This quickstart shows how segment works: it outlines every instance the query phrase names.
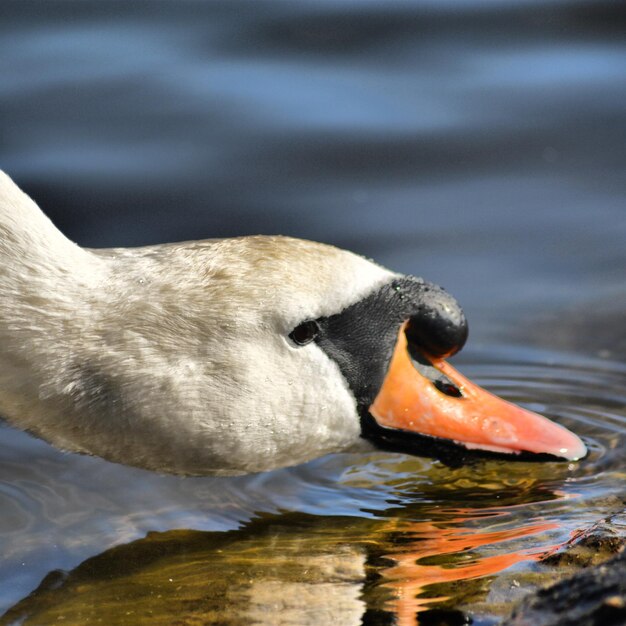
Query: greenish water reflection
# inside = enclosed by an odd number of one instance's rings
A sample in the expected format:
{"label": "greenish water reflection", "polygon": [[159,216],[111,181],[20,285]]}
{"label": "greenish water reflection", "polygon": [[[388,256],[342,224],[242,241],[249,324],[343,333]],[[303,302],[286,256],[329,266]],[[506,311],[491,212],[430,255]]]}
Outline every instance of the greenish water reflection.
{"label": "greenish water reflection", "polygon": [[[502,480],[503,462],[492,462],[472,468],[424,472],[423,479],[431,478],[431,489],[420,488],[419,497],[411,504],[411,490],[397,490],[404,502],[379,513],[376,518],[344,516],[320,516],[292,513],[261,515],[237,530],[223,532],[175,531],[149,534],[143,539],[113,548],[85,561],[69,573],[51,572],[34,593],[20,602],[0,620],[3,625],[18,623],[27,626],[53,624],[227,624],[233,626],[255,624],[386,624],[394,618],[399,626],[412,626],[433,607],[454,609],[486,601],[491,581],[508,570],[513,577],[519,563],[528,574],[529,566],[566,543],[579,520],[567,519],[579,499],[576,494],[548,487],[549,483],[567,482],[568,466],[519,464]],[[489,609],[492,618],[506,609],[510,597],[491,599]],[[420,466],[420,460],[406,459],[396,469],[410,470]],[[446,495],[454,493],[457,505],[473,502],[474,507],[452,506]],[[351,480],[359,480],[357,470]]]}

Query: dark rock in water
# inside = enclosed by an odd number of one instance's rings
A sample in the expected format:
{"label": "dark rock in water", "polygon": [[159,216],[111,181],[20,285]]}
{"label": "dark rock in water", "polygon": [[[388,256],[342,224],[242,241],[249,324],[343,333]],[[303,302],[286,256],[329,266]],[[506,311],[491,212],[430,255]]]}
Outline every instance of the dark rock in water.
{"label": "dark rock in water", "polygon": [[626,551],[606,563],[585,570],[548,588],[542,589],[524,599],[507,620],[503,621],[503,626],[617,626],[626,624]]}
{"label": "dark rock in water", "polygon": [[626,544],[626,514],[623,512],[599,521],[589,528],[576,532],[567,547],[542,559],[541,564],[560,567],[586,567],[598,565],[605,562],[611,557],[621,552]]}

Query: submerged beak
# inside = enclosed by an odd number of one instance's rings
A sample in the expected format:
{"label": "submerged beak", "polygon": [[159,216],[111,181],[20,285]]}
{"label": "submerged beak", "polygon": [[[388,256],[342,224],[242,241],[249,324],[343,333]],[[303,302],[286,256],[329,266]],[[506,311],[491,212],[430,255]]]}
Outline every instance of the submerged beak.
{"label": "submerged beak", "polygon": [[380,427],[446,439],[470,449],[486,450],[491,452],[517,454],[524,452],[549,455],[571,461],[583,458],[587,452],[585,445],[574,433],[542,416],[512,404],[499,398],[470,382],[442,359],[432,359],[420,354],[407,343],[405,324],[401,327],[398,339],[385,380],[369,411]]}

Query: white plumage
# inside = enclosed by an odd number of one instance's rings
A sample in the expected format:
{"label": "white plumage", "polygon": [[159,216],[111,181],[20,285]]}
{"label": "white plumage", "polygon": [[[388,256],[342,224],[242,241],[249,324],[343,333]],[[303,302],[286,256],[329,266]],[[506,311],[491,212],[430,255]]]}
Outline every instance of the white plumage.
{"label": "white plumage", "polygon": [[28,196],[0,171],[0,412],[11,424],[34,433],[62,449],[99,455],[107,459],[160,471],[190,474],[253,472],[297,463],[362,444],[355,399],[335,363],[314,343],[298,349],[289,341],[288,334],[301,321],[336,313],[373,292],[395,275],[362,257],[327,245],[281,237],[253,237],[181,243],[130,249],[89,250],[80,248],[62,235]]}

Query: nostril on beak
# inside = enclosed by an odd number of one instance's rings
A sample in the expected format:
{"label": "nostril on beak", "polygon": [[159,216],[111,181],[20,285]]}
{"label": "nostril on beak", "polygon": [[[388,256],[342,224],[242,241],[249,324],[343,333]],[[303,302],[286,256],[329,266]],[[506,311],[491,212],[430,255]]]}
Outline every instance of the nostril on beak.
{"label": "nostril on beak", "polygon": [[409,343],[417,347],[432,357],[441,358],[450,356],[458,352],[464,345],[468,336],[468,326],[464,313],[454,298],[441,289],[429,291],[428,301],[421,304],[418,312],[410,317],[406,327],[406,336]]}

